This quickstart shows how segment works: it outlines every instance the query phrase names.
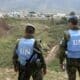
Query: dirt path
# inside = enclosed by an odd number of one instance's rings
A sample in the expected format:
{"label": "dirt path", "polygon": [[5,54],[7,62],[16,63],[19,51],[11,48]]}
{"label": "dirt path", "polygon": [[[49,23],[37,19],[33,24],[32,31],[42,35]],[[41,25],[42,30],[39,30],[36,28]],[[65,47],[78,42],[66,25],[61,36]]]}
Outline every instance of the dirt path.
{"label": "dirt path", "polygon": [[50,52],[49,50],[49,53],[45,59],[47,64],[51,62],[53,60],[54,60],[56,55],[59,48],[59,45],[55,45],[51,50]]}

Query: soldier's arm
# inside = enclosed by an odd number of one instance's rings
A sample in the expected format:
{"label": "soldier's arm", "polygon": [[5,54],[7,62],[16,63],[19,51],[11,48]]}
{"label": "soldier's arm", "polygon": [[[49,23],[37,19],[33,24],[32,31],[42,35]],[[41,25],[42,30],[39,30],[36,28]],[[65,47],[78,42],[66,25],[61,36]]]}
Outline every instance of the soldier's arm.
{"label": "soldier's arm", "polygon": [[43,54],[42,48],[40,44],[40,42],[39,44],[36,40],[35,44],[35,48],[40,51],[39,56],[41,60],[42,64],[42,67],[45,71],[46,69],[46,64]]}
{"label": "soldier's arm", "polygon": [[66,53],[65,52],[67,49],[67,44],[69,37],[69,36],[68,32],[64,32],[64,36],[61,42],[60,43],[60,52],[59,50],[60,54],[59,52],[59,59],[61,65],[66,57]]}
{"label": "soldier's arm", "polygon": [[13,58],[13,63],[15,71],[17,71],[18,65],[18,56],[16,52],[16,51],[18,47],[18,43],[17,43],[14,49],[13,55],[12,60]]}

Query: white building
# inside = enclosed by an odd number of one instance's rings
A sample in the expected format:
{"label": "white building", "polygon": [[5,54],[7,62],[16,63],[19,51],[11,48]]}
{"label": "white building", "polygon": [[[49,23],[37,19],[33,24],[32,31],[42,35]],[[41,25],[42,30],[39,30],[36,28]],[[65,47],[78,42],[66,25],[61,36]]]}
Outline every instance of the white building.
{"label": "white building", "polygon": [[0,18],[4,18],[4,14],[0,12]]}
{"label": "white building", "polygon": [[62,17],[66,17],[66,14],[64,13],[58,13],[55,15],[53,15],[53,18],[57,19],[55,18],[61,19]]}
{"label": "white building", "polygon": [[27,17],[27,15],[28,13],[24,11],[14,11],[10,12],[7,14],[9,17],[18,18],[23,18]]}

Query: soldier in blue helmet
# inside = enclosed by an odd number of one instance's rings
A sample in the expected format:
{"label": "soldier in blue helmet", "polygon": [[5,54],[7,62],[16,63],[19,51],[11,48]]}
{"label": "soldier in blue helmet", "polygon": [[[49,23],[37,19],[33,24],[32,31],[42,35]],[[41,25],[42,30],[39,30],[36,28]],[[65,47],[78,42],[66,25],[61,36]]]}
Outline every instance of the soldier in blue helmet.
{"label": "soldier in blue helmet", "polygon": [[59,57],[60,61],[60,66],[63,70],[63,64],[65,58],[66,60],[66,68],[68,76],[68,80],[76,80],[76,73],[78,70],[80,76],[80,30],[78,26],[78,18],[74,16],[71,15],[71,16],[68,21],[69,26],[69,30],[65,31],[64,33],[64,37],[60,44],[60,53]]}
{"label": "soldier in blue helmet", "polygon": [[40,44],[39,45],[34,36],[35,31],[35,27],[32,25],[27,25],[25,30],[25,34],[24,37],[21,38],[18,42],[16,46],[14,51],[13,58],[14,70],[19,73],[18,78],[18,80],[30,80],[31,75],[33,78],[33,80],[43,80],[43,74],[46,74],[46,65],[43,55]]}

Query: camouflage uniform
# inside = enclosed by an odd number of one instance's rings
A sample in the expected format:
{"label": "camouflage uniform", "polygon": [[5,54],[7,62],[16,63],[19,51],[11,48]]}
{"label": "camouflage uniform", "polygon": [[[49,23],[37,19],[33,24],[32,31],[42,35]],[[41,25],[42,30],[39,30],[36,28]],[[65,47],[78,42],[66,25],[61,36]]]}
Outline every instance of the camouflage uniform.
{"label": "camouflage uniform", "polygon": [[[80,76],[80,59],[68,58],[67,57],[65,50],[66,52],[67,50],[67,43],[70,37],[68,31],[65,31],[64,33],[64,37],[60,43],[60,52],[59,56],[60,64],[63,64],[64,59],[66,59],[66,68],[68,76],[68,80],[76,80],[76,71],[78,70]],[[74,28],[73,30],[78,30],[78,28]]]}
{"label": "camouflage uniform", "polygon": [[[14,51],[14,54],[13,54],[13,64],[14,64],[14,69],[17,69],[19,73],[18,80],[30,80],[31,75],[33,79],[33,80],[43,80],[43,71],[46,72],[46,64],[45,64],[45,60],[44,60],[43,54],[41,50],[41,47],[40,44],[39,45],[37,41],[35,42],[35,49],[39,50],[41,53],[39,54],[39,56],[41,60],[41,65],[37,67],[36,64],[30,63],[28,65],[23,66],[18,62],[18,55],[16,54],[16,50],[18,46],[18,44],[16,46]],[[33,36],[30,37],[27,37],[27,38],[33,38]],[[42,71],[42,70],[44,70]]]}

